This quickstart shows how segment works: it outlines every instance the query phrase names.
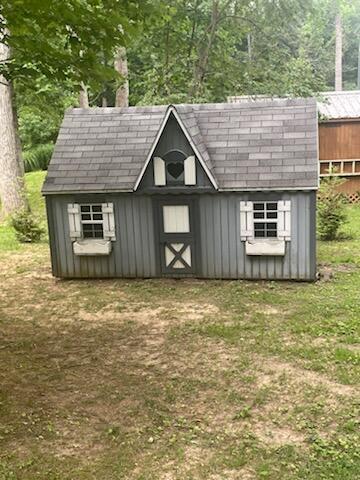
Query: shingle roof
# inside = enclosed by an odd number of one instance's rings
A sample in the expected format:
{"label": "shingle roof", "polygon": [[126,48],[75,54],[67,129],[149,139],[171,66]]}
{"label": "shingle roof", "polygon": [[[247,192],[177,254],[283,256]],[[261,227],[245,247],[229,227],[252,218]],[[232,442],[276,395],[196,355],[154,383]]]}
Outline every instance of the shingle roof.
{"label": "shingle roof", "polygon": [[319,113],[328,119],[337,119],[360,118],[360,91],[342,91],[340,92],[325,92],[321,93],[321,101],[318,102]]}
{"label": "shingle roof", "polygon": [[185,105],[178,105],[176,108],[177,111],[193,141],[198,150],[202,156],[210,172],[213,172],[213,165],[210,157],[207,150],[206,145],[203,139],[200,128],[198,124],[196,116],[191,106]]}
{"label": "shingle roof", "polygon": [[[185,105],[176,105],[175,108],[221,190],[248,190],[300,188],[318,188],[317,117],[316,101],[312,99],[283,99],[262,102]],[[132,191],[156,136],[168,106],[148,107],[72,109],[65,114],[43,189],[43,193],[97,192],[112,191]]]}

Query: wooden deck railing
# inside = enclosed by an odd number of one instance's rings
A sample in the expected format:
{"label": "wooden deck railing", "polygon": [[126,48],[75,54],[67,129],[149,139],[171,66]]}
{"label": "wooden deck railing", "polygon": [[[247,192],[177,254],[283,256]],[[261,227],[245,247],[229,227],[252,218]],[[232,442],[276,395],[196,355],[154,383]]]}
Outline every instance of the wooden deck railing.
{"label": "wooden deck railing", "polygon": [[360,159],[346,159],[330,160],[320,159],[320,177],[324,177],[332,175],[341,176],[360,176]]}

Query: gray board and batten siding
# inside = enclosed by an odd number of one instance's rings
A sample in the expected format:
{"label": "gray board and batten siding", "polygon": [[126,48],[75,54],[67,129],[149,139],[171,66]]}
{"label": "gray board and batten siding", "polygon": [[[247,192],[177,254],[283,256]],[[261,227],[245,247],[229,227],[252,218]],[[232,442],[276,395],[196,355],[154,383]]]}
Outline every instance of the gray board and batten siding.
{"label": "gray board and batten siding", "polygon": [[[314,280],[316,276],[316,190],[318,185],[317,124],[316,102],[312,98],[232,105],[217,104],[91,109],[72,109],[66,113],[59,135],[43,189],[46,201],[53,275],[65,278],[146,278],[166,276],[230,279],[279,279]],[[269,255],[247,255],[241,231],[240,202],[268,202],[291,201],[291,241],[285,241],[285,254],[281,256]],[[74,253],[67,207],[75,204],[111,204],[115,229],[109,256],[81,256]],[[189,205],[191,233],[170,235],[172,242],[190,242],[192,255],[191,268],[172,272],[164,268],[164,240],[166,236],[161,206],[165,204]],[[154,156],[164,157],[174,148],[187,156],[195,155],[196,185],[154,185]]]}
{"label": "gray board and batten siding", "polygon": [[[247,279],[279,279],[314,280],[316,273],[315,205],[316,199],[315,192],[249,193],[244,194],[232,193],[205,194],[197,195],[199,216],[196,252],[197,272],[195,276],[200,278]],[[67,214],[67,204],[75,201],[77,197],[65,195],[47,196],[47,202],[53,272],[55,276],[66,278],[85,278],[128,277],[147,278],[160,276],[159,265],[159,246],[156,240],[153,203],[156,197],[149,195],[119,194],[109,194],[99,200],[113,202],[114,206],[117,241],[113,245],[113,250],[108,257],[78,257],[73,254]],[[240,226],[239,205],[241,200],[260,200],[290,199],[292,203],[291,219],[292,241],[286,243],[286,252],[284,257],[250,257],[245,254],[244,242],[240,240]],[[92,195],[92,201],[99,202],[97,198]]]}

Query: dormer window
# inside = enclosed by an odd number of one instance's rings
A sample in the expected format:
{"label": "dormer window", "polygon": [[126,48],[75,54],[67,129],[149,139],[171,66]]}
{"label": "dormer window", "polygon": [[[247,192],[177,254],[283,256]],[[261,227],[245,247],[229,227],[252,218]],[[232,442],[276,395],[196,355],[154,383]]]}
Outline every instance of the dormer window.
{"label": "dormer window", "polygon": [[166,175],[166,185],[184,185],[184,163],[186,158],[185,154],[180,151],[176,150],[172,150],[164,155],[163,159],[165,163]]}
{"label": "dormer window", "polygon": [[195,156],[190,156],[186,157],[184,153],[178,150],[171,150],[162,157],[153,157],[154,171],[154,184],[157,186],[189,186],[196,185],[196,167]]}

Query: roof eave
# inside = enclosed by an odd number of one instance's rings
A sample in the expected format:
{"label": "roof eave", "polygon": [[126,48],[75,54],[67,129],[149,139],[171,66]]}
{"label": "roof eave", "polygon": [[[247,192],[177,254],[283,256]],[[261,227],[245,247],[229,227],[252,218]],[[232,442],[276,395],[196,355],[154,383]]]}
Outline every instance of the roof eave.
{"label": "roof eave", "polygon": [[360,115],[357,117],[328,117],[324,119],[321,119],[319,123],[321,124],[326,123],[348,122],[360,122]]}
{"label": "roof eave", "polygon": [[[282,187],[262,187],[260,184],[258,187],[220,188],[217,189],[217,192],[222,193],[239,192],[237,193],[246,192],[250,192],[265,191],[269,192],[274,191],[314,191],[318,190],[319,186],[318,185],[310,186]],[[90,191],[86,190],[79,190],[45,191],[41,192],[43,196],[58,195],[75,195],[98,194],[116,194],[133,193],[136,191],[133,189],[114,189],[94,190],[96,189]]]}

